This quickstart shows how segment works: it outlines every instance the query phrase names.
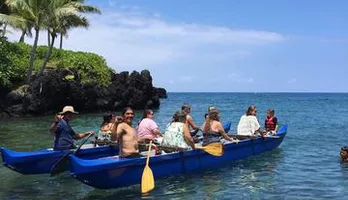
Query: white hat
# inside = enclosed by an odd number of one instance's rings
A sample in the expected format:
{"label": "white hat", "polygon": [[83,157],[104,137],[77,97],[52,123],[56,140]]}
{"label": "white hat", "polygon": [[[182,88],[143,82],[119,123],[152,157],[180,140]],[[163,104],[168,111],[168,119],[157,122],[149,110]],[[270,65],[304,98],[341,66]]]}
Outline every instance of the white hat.
{"label": "white hat", "polygon": [[62,112],[59,112],[59,114],[63,114],[67,112],[72,112],[70,113],[78,114],[78,112],[74,111],[74,110],[73,106],[66,106],[64,107]]}

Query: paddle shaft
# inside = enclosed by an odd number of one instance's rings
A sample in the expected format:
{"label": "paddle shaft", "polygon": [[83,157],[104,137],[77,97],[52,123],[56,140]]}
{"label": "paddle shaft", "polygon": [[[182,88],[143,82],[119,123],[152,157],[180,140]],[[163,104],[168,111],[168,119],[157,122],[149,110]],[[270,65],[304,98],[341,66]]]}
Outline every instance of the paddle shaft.
{"label": "paddle shaft", "polygon": [[92,133],[90,133],[87,137],[80,145],[77,149],[71,152],[71,151],[65,154],[52,166],[50,174],[53,175],[58,174],[64,171],[65,171],[66,167],[67,166],[65,166],[68,161],[68,157],[72,152],[72,154],[76,154],[81,148],[86,141],[94,134]]}
{"label": "paddle shaft", "polygon": [[81,148],[88,140],[93,134],[94,133],[88,133],[90,134],[86,137],[88,138],[85,138],[85,139],[78,147],[74,152],[73,150],[73,154],[76,154]]}
{"label": "paddle shaft", "polygon": [[149,144],[148,154],[147,155],[146,166],[150,165],[149,164],[149,160],[152,143],[152,139]]}

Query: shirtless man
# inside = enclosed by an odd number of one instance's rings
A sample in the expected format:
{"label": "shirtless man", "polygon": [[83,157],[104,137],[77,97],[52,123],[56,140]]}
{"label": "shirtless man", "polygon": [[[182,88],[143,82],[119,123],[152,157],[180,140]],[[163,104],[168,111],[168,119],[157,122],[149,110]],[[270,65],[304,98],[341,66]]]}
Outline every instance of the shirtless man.
{"label": "shirtless man", "polygon": [[115,130],[112,135],[112,140],[117,140],[119,144],[119,156],[125,158],[131,158],[142,157],[139,153],[138,146],[138,138],[135,130],[132,126],[132,121],[134,117],[134,113],[132,109],[128,107],[123,110],[122,116],[123,118],[123,122],[116,124]]}
{"label": "shirtless man", "polygon": [[195,124],[191,115],[190,116],[191,107],[190,105],[185,103],[186,104],[182,105],[182,110],[186,115],[186,123],[188,126],[190,130],[191,136],[193,136],[197,134],[197,133],[200,129],[200,127]]}

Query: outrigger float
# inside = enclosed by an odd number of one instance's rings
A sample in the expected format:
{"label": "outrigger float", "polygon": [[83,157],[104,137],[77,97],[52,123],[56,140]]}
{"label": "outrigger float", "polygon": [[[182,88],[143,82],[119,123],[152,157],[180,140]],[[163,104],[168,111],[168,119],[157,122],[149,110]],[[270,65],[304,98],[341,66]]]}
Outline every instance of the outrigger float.
{"label": "outrigger float", "polygon": [[[67,150],[65,151],[56,151],[48,149],[44,149],[35,151],[25,152],[20,152],[11,150],[5,147],[1,147],[0,149],[3,162],[4,166],[17,172],[25,175],[32,174],[41,174],[50,173],[53,166],[63,157],[72,151]],[[84,159],[95,159],[103,157],[118,155],[119,151],[118,146],[109,146],[92,147],[95,145],[84,145],[88,147],[81,148],[75,155]],[[67,170],[68,166],[64,169]]]}

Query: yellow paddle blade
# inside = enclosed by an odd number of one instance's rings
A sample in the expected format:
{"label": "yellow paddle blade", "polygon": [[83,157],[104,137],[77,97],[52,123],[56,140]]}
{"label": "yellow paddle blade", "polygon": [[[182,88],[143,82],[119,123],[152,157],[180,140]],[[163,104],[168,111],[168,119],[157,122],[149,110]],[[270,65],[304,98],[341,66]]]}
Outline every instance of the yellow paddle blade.
{"label": "yellow paddle blade", "polygon": [[222,156],[224,153],[224,148],[222,143],[218,142],[214,142],[214,143],[209,144],[205,146],[201,147],[201,149],[210,154],[214,156]]}
{"label": "yellow paddle blade", "polygon": [[144,170],[142,175],[141,186],[141,192],[143,193],[147,193],[154,189],[155,185],[154,182],[154,178],[153,173],[149,166],[147,165]]}
{"label": "yellow paddle blade", "polygon": [[152,171],[149,166],[150,155],[152,143],[152,141],[151,139],[149,146],[146,162],[144,170],[142,175],[141,186],[141,192],[143,193],[147,193],[154,189],[155,186],[154,181],[154,177]]}

